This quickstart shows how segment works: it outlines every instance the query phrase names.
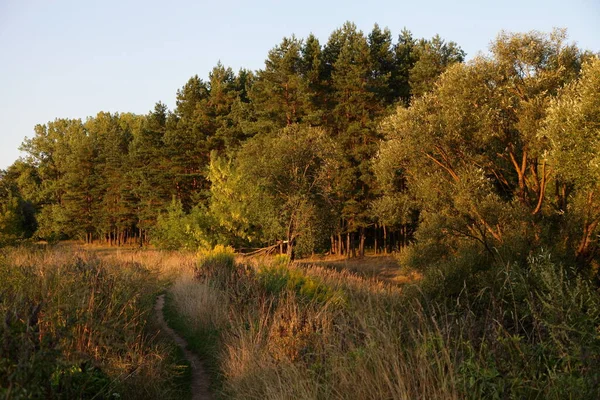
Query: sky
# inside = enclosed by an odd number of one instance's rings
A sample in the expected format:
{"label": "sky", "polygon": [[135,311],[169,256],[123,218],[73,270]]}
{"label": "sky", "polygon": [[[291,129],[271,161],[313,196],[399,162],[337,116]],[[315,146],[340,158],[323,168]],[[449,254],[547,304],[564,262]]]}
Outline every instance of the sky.
{"label": "sky", "polygon": [[25,138],[34,136],[34,126],[59,118],[85,118],[101,111],[147,114],[158,100],[173,108],[177,91],[194,74],[206,79],[209,71],[220,61],[236,71],[242,67],[253,70],[262,68],[268,51],[279,43],[283,37],[294,34],[301,39],[312,32],[325,44],[331,32],[350,20],[367,34],[375,23],[389,28],[395,39],[403,28],[409,29],[415,38],[430,38],[437,34],[447,41],[455,41],[466,51],[468,60],[479,52],[484,52],[501,30],[512,32],[551,31],[553,27],[567,28],[569,39],[585,49],[600,52],[600,0],[476,0],[388,1],[372,0],[234,1],[74,0],[0,0],[0,169],[6,168],[22,155],[18,148]]}

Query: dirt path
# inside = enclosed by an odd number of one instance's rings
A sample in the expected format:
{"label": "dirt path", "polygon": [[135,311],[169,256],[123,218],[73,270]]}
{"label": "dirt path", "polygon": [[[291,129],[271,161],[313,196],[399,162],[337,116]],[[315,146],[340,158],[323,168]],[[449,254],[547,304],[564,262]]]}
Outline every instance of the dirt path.
{"label": "dirt path", "polygon": [[193,353],[187,349],[187,342],[172,329],[167,324],[164,318],[163,310],[165,299],[163,294],[158,297],[155,305],[155,309],[158,321],[161,327],[183,351],[185,356],[191,367],[192,373],[192,380],[191,384],[192,400],[199,400],[212,399],[213,397],[209,390],[209,380],[200,359]]}

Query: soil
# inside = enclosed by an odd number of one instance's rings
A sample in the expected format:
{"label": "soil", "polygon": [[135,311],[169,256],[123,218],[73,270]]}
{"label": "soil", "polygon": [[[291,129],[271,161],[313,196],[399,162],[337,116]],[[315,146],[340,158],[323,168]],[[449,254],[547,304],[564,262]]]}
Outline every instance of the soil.
{"label": "soil", "polygon": [[167,324],[165,320],[163,311],[165,299],[163,294],[158,297],[155,306],[156,313],[158,322],[162,330],[167,333],[170,337],[182,350],[186,359],[189,362],[192,374],[191,390],[192,396],[192,400],[197,400],[214,399],[209,389],[210,383],[202,363],[196,354],[195,354],[188,349],[187,342],[172,329]]}

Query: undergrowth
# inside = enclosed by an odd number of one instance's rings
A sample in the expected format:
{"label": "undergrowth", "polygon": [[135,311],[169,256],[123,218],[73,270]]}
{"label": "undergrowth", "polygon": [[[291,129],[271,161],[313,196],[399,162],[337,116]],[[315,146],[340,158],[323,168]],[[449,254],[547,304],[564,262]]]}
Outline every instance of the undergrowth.
{"label": "undergrowth", "polygon": [[158,270],[133,260],[110,261],[101,259],[88,252],[62,249],[56,251],[27,249],[5,251],[0,257],[0,335],[2,342],[0,349],[0,398],[20,399],[39,398],[54,399],[95,398],[126,398],[130,399],[177,398],[181,394],[175,377],[182,372],[171,346],[155,335],[158,330],[153,321],[152,312],[155,296],[164,286]]}
{"label": "undergrowth", "polygon": [[[400,288],[347,273],[316,267],[298,267],[281,258],[255,265],[235,264],[232,253],[206,255],[190,276],[173,286],[173,303],[201,338],[206,338],[206,331],[219,334],[208,339],[218,345],[201,351],[215,366],[214,371],[221,375],[221,394],[228,398],[268,399],[297,398],[309,399],[384,398],[402,399],[507,398],[594,399],[600,397],[600,296],[595,286],[542,252],[523,265],[493,267],[477,275],[462,277],[462,290],[452,297],[443,297],[446,285],[457,287],[457,275],[429,272],[419,284]],[[223,268],[211,263],[211,259],[218,259]]]}

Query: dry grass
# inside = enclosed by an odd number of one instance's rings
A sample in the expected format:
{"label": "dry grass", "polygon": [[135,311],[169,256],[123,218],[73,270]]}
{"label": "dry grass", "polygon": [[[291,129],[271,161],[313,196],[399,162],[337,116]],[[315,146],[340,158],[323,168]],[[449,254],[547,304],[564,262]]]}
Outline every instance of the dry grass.
{"label": "dry grass", "polygon": [[227,319],[227,298],[221,293],[208,285],[204,283],[199,283],[194,277],[194,271],[187,267],[174,281],[169,291],[176,306],[178,313],[188,320],[192,329],[198,329],[204,326],[223,326]]}
{"label": "dry grass", "polygon": [[164,289],[180,265],[191,259],[184,256],[154,252],[120,251],[99,252],[71,245],[45,248],[25,248],[6,251],[0,257],[0,315],[6,322],[3,326],[3,345],[0,356],[4,361],[0,366],[0,391],[0,397],[19,398],[28,396],[50,398],[107,397],[114,393],[126,398],[179,398],[173,379],[180,369],[173,358],[171,345],[157,336],[158,329],[153,324],[152,308],[156,293]]}
{"label": "dry grass", "polygon": [[[458,383],[454,379],[453,366],[442,328],[432,325],[421,309],[411,309],[412,314],[408,315],[400,287],[372,278],[366,278],[346,270],[339,271],[319,265],[288,265],[290,284],[277,293],[266,275],[279,270],[262,268],[266,260],[245,260],[246,266],[239,265],[234,279],[227,277],[227,286],[215,281],[223,277],[198,275],[202,281],[183,280],[172,289],[181,310],[187,315],[221,332],[218,355],[220,371],[223,377],[222,395],[227,398],[252,399],[369,399],[377,398],[408,399],[416,398],[451,399],[459,397]],[[343,293],[343,300],[336,296],[322,296],[323,289],[333,293]],[[193,310],[207,306],[216,317],[206,315],[206,310]]]}
{"label": "dry grass", "polygon": [[397,254],[387,255],[380,254],[378,255],[367,255],[361,258],[348,258],[341,256],[314,256],[296,261],[297,265],[310,266],[320,266],[338,271],[348,271],[360,276],[385,281],[394,284],[400,284],[413,283],[421,279],[422,275],[415,271],[409,271],[399,263]]}

